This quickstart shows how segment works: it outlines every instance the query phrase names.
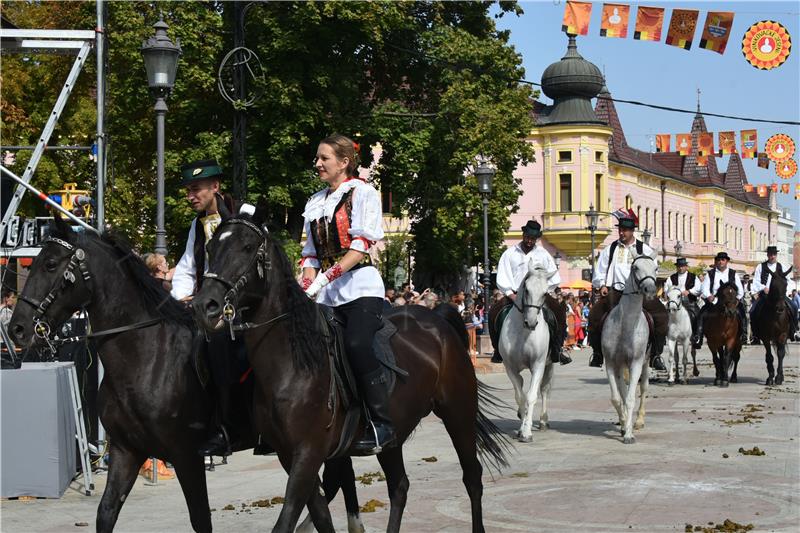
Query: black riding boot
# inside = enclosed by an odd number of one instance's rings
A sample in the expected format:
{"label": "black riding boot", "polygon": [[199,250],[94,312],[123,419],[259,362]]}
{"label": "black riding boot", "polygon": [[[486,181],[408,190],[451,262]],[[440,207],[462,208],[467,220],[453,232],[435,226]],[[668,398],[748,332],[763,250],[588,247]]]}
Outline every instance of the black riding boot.
{"label": "black riding boot", "polygon": [[695,349],[699,349],[702,347],[704,331],[704,327],[705,305],[697,317],[696,331],[691,340],[692,344]]}
{"label": "black riding boot", "polygon": [[747,344],[748,339],[747,337],[746,316],[746,312],[742,303],[740,301],[737,307],[737,312],[740,344],[743,346]]}
{"label": "black riding boot", "polygon": [[589,364],[590,367],[595,367],[600,368],[603,364],[603,355],[601,345],[601,340],[597,337],[600,335],[590,335],[589,343],[593,351]]}
{"label": "black riding boot", "polygon": [[369,409],[372,424],[366,426],[364,436],[354,444],[354,450],[358,453],[366,455],[380,453],[382,449],[395,443],[395,433],[389,412],[389,396],[386,381],[382,369],[378,369],[365,375],[360,379],[362,396]]}
{"label": "black riding boot", "polygon": [[220,424],[212,434],[210,438],[205,441],[198,449],[198,453],[203,456],[220,456],[224,457],[232,454],[229,436],[226,427]]}
{"label": "black riding boot", "polygon": [[661,354],[666,341],[665,337],[655,337],[653,345],[651,349],[650,365],[656,370],[661,371],[666,371],[666,367],[661,357]]}

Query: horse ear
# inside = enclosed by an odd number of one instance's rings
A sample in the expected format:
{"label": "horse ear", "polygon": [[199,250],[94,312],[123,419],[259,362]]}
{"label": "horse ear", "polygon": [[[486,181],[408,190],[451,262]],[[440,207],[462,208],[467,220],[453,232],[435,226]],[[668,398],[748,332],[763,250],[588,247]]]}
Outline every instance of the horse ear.
{"label": "horse ear", "polygon": [[258,202],[256,206],[255,211],[252,218],[254,223],[259,226],[263,225],[266,222],[268,214],[267,205],[265,199],[262,197]]}
{"label": "horse ear", "polygon": [[73,232],[71,227],[67,221],[61,217],[60,213],[54,213],[53,221],[49,225],[49,233],[51,236],[60,238],[68,241],[70,236]]}

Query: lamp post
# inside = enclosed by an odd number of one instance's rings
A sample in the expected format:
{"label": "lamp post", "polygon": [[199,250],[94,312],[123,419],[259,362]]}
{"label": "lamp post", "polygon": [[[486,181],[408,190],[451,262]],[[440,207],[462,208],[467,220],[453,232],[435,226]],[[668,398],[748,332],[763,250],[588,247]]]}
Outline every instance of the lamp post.
{"label": "lamp post", "polygon": [[681,255],[682,249],[683,247],[680,242],[679,240],[675,242],[674,248],[676,257],[676,261]]}
{"label": "lamp post", "polygon": [[557,270],[560,266],[560,265],[562,258],[560,252],[556,251],[556,253],[554,256],[554,262],[557,268]]}
{"label": "lamp post", "polygon": [[181,54],[180,40],[174,45],[167,35],[168,25],[164,22],[162,17],[154,26],[155,33],[143,42],[141,49],[145,65],[150,93],[155,99],[154,109],[156,114],[157,146],[157,220],[155,252],[163,255],[167,254],[166,239],[166,232],[164,226],[164,161],[165,115],[167,110],[166,99],[169,95],[174,85],[178,59]]}
{"label": "lamp post", "polygon": [[475,172],[479,191],[482,196],[483,208],[484,249],[484,280],[483,280],[485,300],[488,304],[491,293],[490,282],[490,274],[488,244],[488,211],[489,197],[492,191],[492,181],[496,171],[484,161],[481,162]]}
{"label": "lamp post", "polygon": [[[599,213],[595,211],[594,206],[590,203],[589,211],[585,213],[591,237],[591,250],[590,254],[591,266],[591,282],[593,282],[595,271],[595,232],[597,228]],[[591,298],[593,302],[594,291],[591,291]]]}
{"label": "lamp post", "polygon": [[642,240],[645,244],[649,245],[650,243],[651,234],[648,228],[646,227],[642,233]]}

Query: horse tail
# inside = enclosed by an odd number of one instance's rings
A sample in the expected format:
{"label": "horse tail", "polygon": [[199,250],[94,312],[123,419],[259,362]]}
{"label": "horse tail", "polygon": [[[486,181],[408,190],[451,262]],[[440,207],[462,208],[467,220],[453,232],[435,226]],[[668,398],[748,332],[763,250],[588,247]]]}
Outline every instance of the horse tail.
{"label": "horse tail", "polygon": [[478,451],[482,461],[490,470],[494,468],[499,474],[502,469],[509,466],[507,455],[514,449],[507,435],[503,433],[487,415],[492,414],[499,416],[496,412],[500,409],[506,409],[510,407],[492,392],[498,389],[477,380],[478,406],[476,421],[476,436]]}
{"label": "horse tail", "polygon": [[433,311],[448,322],[454,329],[463,343],[465,348],[469,349],[469,340],[466,328],[461,316],[453,306],[447,303],[441,303],[434,308]]}

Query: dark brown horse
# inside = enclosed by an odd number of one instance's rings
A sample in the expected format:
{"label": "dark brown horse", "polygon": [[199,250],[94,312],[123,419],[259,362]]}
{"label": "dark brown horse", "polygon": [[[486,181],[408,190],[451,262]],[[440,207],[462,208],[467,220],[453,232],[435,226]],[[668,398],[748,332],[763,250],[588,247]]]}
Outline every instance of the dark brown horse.
{"label": "dark brown horse", "polygon": [[[753,333],[764,345],[766,352],[766,361],[768,376],[765,385],[781,385],[784,379],[783,370],[783,361],[786,349],[786,345],[789,335],[791,321],[790,317],[791,309],[787,304],[785,298],[787,282],[786,277],[792,268],[782,273],[778,267],[775,271],[772,275],[768,294],[760,296],[766,300],[761,304],[757,315],[753,317]],[[774,342],[778,360],[777,375],[773,364],[773,358],[771,346]]]}
{"label": "dark brown horse", "polygon": [[716,295],[716,301],[705,317],[705,333],[712,356],[716,371],[714,384],[726,388],[729,384],[729,372],[732,364],[734,369],[730,376],[730,382],[736,383],[738,379],[737,374],[738,363],[740,356],[741,345],[739,335],[739,324],[737,314],[737,289],[735,285],[728,283],[724,283],[719,286]]}
{"label": "dark brown horse", "polygon": [[[310,301],[295,280],[293,269],[279,244],[269,234],[263,225],[264,213],[259,210],[252,219],[246,215],[224,220],[209,243],[209,274],[192,305],[197,319],[208,330],[220,326],[224,311],[238,310],[252,327],[245,332],[245,341],[256,381],[255,427],[276,450],[283,466],[289,475],[283,507],[273,531],[293,532],[303,506],[308,504],[315,527],[321,532],[333,532],[329,509],[319,491],[318,472],[324,461],[336,450],[345,418],[341,402],[331,401],[332,375],[325,339],[326,332],[316,304]],[[506,465],[500,431],[487,419],[479,406],[479,399],[486,399],[486,392],[477,380],[460,332],[442,316],[422,306],[408,306],[386,314],[398,330],[391,342],[399,366],[409,372],[409,378],[398,377],[391,399],[390,410],[400,444],[405,441],[423,417],[432,411],[444,421],[462,466],[464,483],[471,502],[473,532],[482,532],[482,465],[478,458],[479,450],[496,465]],[[409,486],[400,445],[382,450],[377,457],[386,475],[391,507],[387,531],[399,531]],[[364,430],[360,422],[357,435]]]}

